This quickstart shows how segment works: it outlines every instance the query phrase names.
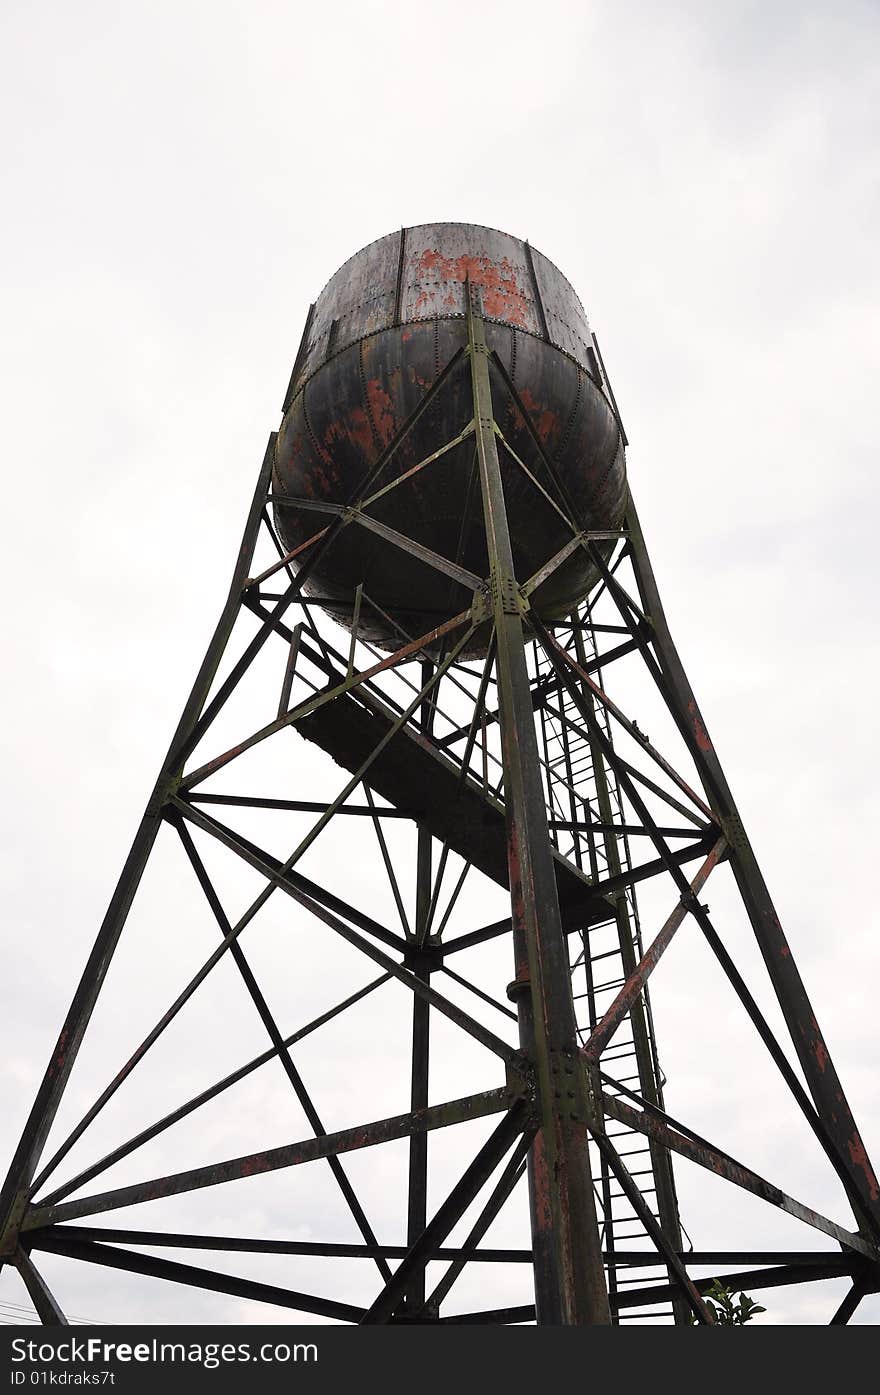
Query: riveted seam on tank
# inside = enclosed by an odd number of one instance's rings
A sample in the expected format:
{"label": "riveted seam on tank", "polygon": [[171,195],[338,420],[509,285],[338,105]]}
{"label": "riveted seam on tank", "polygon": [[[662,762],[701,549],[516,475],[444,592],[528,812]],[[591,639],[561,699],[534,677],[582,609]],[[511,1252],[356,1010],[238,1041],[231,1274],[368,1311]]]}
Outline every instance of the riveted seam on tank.
{"label": "riveted seam on tank", "polygon": [[[370,316],[376,311],[368,308],[389,300],[389,292],[382,292],[376,295],[362,300],[355,309],[343,312],[340,316],[331,319],[327,328],[326,345],[323,351],[323,362],[328,361],[344,349],[370,336],[395,327],[394,319],[389,317],[387,324],[375,325],[352,338],[346,338],[347,324],[357,317],[362,318],[360,312],[367,308]],[[315,346],[311,345],[306,355],[306,362],[312,355],[312,349],[317,347],[317,340]]]}
{"label": "riveted seam on tank", "polygon": [[594,383],[589,374],[584,373],[584,377],[603,402],[611,415],[618,435],[618,442],[617,447],[611,459],[596,482],[590,489],[591,501],[590,515],[597,515],[603,512],[603,497],[605,493],[613,472],[619,463],[625,462],[625,455],[622,436],[619,424],[604,394]]}
{"label": "riveted seam on tank", "polygon": [[594,495],[595,501],[599,501],[621,452],[622,446],[622,441],[620,437],[619,428],[618,428],[618,447],[609,463],[606,467],[597,483]]}
{"label": "riveted seam on tank", "polygon": [[305,383],[299,395],[302,399],[302,417],[310,443],[317,454],[327,465],[332,465],[332,458],[318,440],[310,421],[306,403]]}
{"label": "riveted seam on tank", "polygon": [[[399,235],[401,231],[405,233],[413,231],[416,226],[428,228],[432,226],[473,228],[495,233],[516,243],[522,244],[523,240],[501,229],[485,225],[478,225],[461,222],[451,222],[434,225],[414,225],[396,230],[372,240],[350,255],[327,279],[319,294],[319,298],[331,283],[348,265],[370,249]],[[542,253],[540,253],[575,294],[574,287],[570,285],[561,270]]]}
{"label": "riveted seam on tank", "polygon": [[361,339],[358,345],[358,372],[363,404],[369,424],[374,446],[377,452],[381,449],[379,438],[371,407],[367,390],[366,377],[363,359],[363,345],[365,341]]}
{"label": "riveted seam on tank", "polygon": [[617,452],[610,463],[606,468],[596,486],[594,493],[594,504],[593,513],[601,513],[600,504],[602,495],[608,482],[609,477],[617,459]]}
{"label": "riveted seam on tank", "polygon": [[601,513],[602,496],[612,471],[623,453],[623,444],[619,426],[615,420],[618,433],[618,448],[599,480],[595,488],[592,492],[594,504],[593,512]]}
{"label": "riveted seam on tank", "polygon": [[552,458],[552,462],[555,467],[567,446],[571,436],[582,398],[582,384],[583,374],[578,364],[577,381],[577,388],[574,401],[571,408],[558,446]]}
{"label": "riveted seam on tank", "polygon": [[[487,225],[472,224],[461,222],[452,222],[440,224],[412,225],[383,235],[366,244],[353,253],[328,277],[315,300],[316,306],[331,283],[343,270],[364,253],[373,248],[398,236],[401,231],[408,233],[414,231],[415,227],[461,227],[494,233],[524,247],[526,241],[504,230]],[[531,247],[532,255],[537,254],[555,273],[570,292],[587,319],[583,305],[575,288],[555,262],[537,248]]]}
{"label": "riveted seam on tank", "polygon": [[316,300],[316,304],[327,290],[333,280],[348,266],[359,257],[370,249],[398,235],[399,230],[383,235],[366,244],[348,257],[327,279],[322,287]]}
{"label": "riveted seam on tank", "polygon": [[[381,334],[394,332],[402,327],[398,325],[390,325],[379,329],[372,330],[342,346],[330,358],[322,360],[315,365],[302,380],[300,391],[304,390],[313,377],[342,354],[352,351],[363,343]],[[405,325],[434,323],[435,327],[435,334],[439,336],[439,323],[453,320],[464,321],[464,314],[455,313],[441,316],[434,315],[416,318],[403,322]],[[552,342],[549,347],[561,354],[578,367],[585,368],[571,352]],[[517,327],[517,333],[529,335],[540,343],[547,344],[541,336],[526,328]],[[510,328],[510,321],[484,315],[484,322],[503,325]],[[439,366],[436,371],[439,375]]]}
{"label": "riveted seam on tank", "polygon": [[[393,311],[393,292],[386,290],[381,290],[374,295],[366,296],[358,302],[356,306],[349,310],[344,311],[340,316],[336,317],[339,324],[352,319],[364,309],[384,300],[391,301]],[[391,318],[386,328],[393,327],[396,322]]]}
{"label": "riveted seam on tank", "polygon": [[394,294],[387,288],[378,289],[374,294],[365,294],[358,304],[350,310],[346,311],[339,317],[340,321],[345,318],[353,316],[357,310],[366,305],[372,304],[376,301],[388,298]]}
{"label": "riveted seam on tank", "polygon": [[510,326],[511,340],[511,349],[509,375],[512,383],[515,385],[516,379],[517,340],[517,331],[514,326]]}
{"label": "riveted seam on tank", "polygon": [[[589,346],[575,326],[571,325],[567,320],[554,311],[549,311],[550,318],[556,321],[583,349],[585,353]],[[554,347],[561,347],[552,340],[550,342],[554,343]]]}
{"label": "riveted seam on tank", "polygon": [[610,413],[614,419],[616,425],[622,442],[623,438],[622,428],[613,404],[610,398],[608,386],[603,374],[601,383],[595,383],[595,381],[587,369],[587,375],[594,389],[599,395]]}
{"label": "riveted seam on tank", "polygon": [[[455,284],[455,280],[443,279],[428,280],[424,279],[406,285],[405,292],[416,290],[423,294],[427,290],[439,290]],[[434,313],[430,315],[420,317],[414,315],[406,320],[394,321],[395,324],[418,323],[420,319],[445,318],[466,318],[466,311],[449,310],[446,314],[438,316]],[[537,312],[539,307],[537,302],[524,291],[518,290],[518,296],[526,307],[530,307]],[[500,316],[492,316],[484,312],[481,307],[482,318],[488,322],[511,324],[510,320]],[[516,326],[546,342],[551,342],[541,333],[528,329],[524,326]],[[482,285],[475,288],[482,291]]]}
{"label": "riveted seam on tank", "polygon": [[[485,323],[501,325],[507,328],[514,327],[519,334],[527,335],[559,353],[583,369],[587,368],[586,362],[580,362],[571,351],[553,341],[544,340],[542,335],[524,326],[512,326],[508,319],[483,313],[481,317]],[[466,321],[466,313],[457,311],[449,311],[440,315],[436,313],[423,316],[415,316],[401,323],[411,325],[432,322]],[[385,331],[379,330],[372,333],[381,333]],[[399,328],[399,326],[393,326],[389,328]],[[575,336],[583,343],[579,336]]]}
{"label": "riveted seam on tank", "polygon": [[392,323],[396,325],[401,322],[401,313],[403,301],[406,248],[406,229],[402,226],[399,234],[398,261],[395,285],[394,304],[392,318]]}

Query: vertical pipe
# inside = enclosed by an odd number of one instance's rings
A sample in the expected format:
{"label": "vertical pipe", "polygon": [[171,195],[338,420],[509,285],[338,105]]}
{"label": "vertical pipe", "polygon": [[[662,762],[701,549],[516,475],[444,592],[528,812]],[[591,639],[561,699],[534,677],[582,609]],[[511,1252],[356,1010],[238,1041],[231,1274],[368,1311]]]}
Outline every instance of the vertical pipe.
{"label": "vertical pipe", "polygon": [[531,1154],[530,1178],[537,1320],[539,1324],[586,1325],[610,1323],[587,1139],[587,1081],[578,1066],[578,1047],[567,943],[562,928],[525,653],[522,603],[517,585],[496,441],[487,350],[482,323],[468,282],[468,338],[479,468],[497,645],[497,664],[513,934],[517,977],[514,985],[523,1047],[535,1064],[539,1090],[541,1127]]}
{"label": "vertical pipe", "polygon": [[[422,1131],[410,1135],[409,1156],[407,1233],[407,1249],[411,1250],[426,1229],[427,1221],[428,1132]],[[413,995],[411,1066],[411,1110],[419,1110],[428,1107],[430,1004],[419,996]],[[404,1308],[414,1318],[424,1309],[426,1293],[426,1268],[423,1264],[410,1278],[404,1297]],[[405,966],[426,983],[430,981],[430,968],[425,954],[410,952],[404,958]]]}
{"label": "vertical pipe", "polygon": [[[416,948],[408,952],[405,961],[408,968],[426,983],[430,980],[431,957],[424,952],[432,897],[432,838],[430,832],[420,824],[417,835],[417,872],[414,932]],[[408,1190],[407,1247],[411,1249],[424,1232],[427,1224],[428,1133],[420,1132],[410,1136]],[[427,1108],[429,1094],[430,1004],[414,994],[412,1009],[411,1068],[411,1110]],[[423,1311],[426,1295],[426,1266],[422,1266],[414,1271],[407,1286],[403,1302],[406,1311],[413,1317]],[[419,713],[422,732],[430,733],[434,708],[427,697]],[[435,668],[428,659],[421,664],[422,685],[428,684]]]}

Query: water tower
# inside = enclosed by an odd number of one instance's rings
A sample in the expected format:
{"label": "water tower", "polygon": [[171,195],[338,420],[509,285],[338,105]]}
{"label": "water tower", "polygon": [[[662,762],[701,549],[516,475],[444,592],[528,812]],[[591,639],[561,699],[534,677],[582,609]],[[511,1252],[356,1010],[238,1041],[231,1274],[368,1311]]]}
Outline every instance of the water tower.
{"label": "water tower", "polygon": [[[77,1295],[52,1292],[43,1274],[47,1254],[286,1309],[292,1321],[589,1324],[714,1320],[702,1296],[717,1275],[735,1291],[844,1278],[848,1290],[828,1318],[846,1323],[863,1295],[880,1287],[880,1195],[874,1173],[668,627],[626,476],[624,428],[598,344],[572,286],[542,253],[506,233],[467,224],[432,224],[394,232],[358,252],[332,278],[309,311],[277,430],[268,441],[227,599],[26,1125],[2,1195],[0,1256],[19,1270],[43,1323],[61,1322]],[[810,1133],[818,1162],[836,1173],[854,1219],[840,1223],[807,1206],[668,1113],[647,982],[685,921],[711,950],[745,1032],[753,1031]],[[157,837],[177,845],[216,924],[217,945],[71,1128],[49,1133]],[[258,1015],[266,1050],[183,1100],[168,1080],[168,1109],[98,1156],[83,1154],[93,1127],[222,962],[239,976],[242,1011]],[[305,1121],[292,1141],[131,1177],[140,1152],[270,1067]],[[326,937],[362,958],[375,976],[293,1030],[279,1019],[249,950],[267,906],[281,904],[314,931],[292,958],[303,991],[319,979]],[[381,1079],[363,1066],[382,1032],[351,1033],[341,1118],[328,1122],[301,1069],[301,1046],[381,992],[389,996],[388,1031],[405,1016],[407,1099],[399,1112],[380,1111]],[[811,1246],[693,1248],[681,1216],[672,1161],[680,1158],[801,1222]],[[291,1178],[291,1203],[258,1234],[204,1232],[161,1221],[163,1203],[243,1188],[281,1171]],[[757,1002],[701,899],[710,874],[728,866],[791,1039],[786,1046]],[[348,1238],[290,1235],[303,1211],[294,1184],[305,1167],[327,1168],[352,1230]],[[352,1176],[360,1153],[405,1146],[405,1181],[376,1218]],[[675,755],[651,739],[613,693],[635,665],[678,743]],[[261,890],[234,915],[207,864],[206,847],[255,873]],[[481,1072],[437,1097],[456,1055],[433,1047],[442,1026],[481,1054]],[[275,772],[309,749],[302,770],[268,792],[248,783],[249,757],[278,751]],[[192,1252],[274,1258],[274,1281],[190,1262]],[[251,721],[229,742],[215,739],[230,700],[251,682]],[[258,840],[247,818],[300,820],[295,840]],[[639,898],[666,887],[666,912],[644,928]],[[524,1230],[518,1244],[497,1243],[514,1209]],[[336,783],[332,797],[309,773],[320,758]],[[125,1222],[130,1207],[157,1219],[146,1230]],[[476,1140],[467,1155],[451,1163],[454,1136]],[[476,1272],[482,1301],[456,1301]],[[504,913],[485,919],[490,894],[503,897]],[[354,833],[375,839],[366,859]],[[302,1279],[320,1261],[320,1286]],[[320,877],[308,858],[323,848]]]}

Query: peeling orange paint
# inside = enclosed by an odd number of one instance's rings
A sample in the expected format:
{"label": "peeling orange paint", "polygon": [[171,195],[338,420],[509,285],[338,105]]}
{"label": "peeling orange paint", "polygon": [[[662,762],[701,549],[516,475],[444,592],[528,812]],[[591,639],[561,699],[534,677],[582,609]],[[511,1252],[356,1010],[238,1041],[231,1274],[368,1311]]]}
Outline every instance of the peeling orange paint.
{"label": "peeling orange paint", "polygon": [[705,753],[712,750],[712,745],[707,733],[698,713],[695,702],[691,701],[688,705],[688,709],[691,719],[692,729],[699,749]]}
{"label": "peeling orange paint", "polygon": [[358,445],[368,458],[372,458],[375,451],[372,432],[369,419],[365,409],[359,406],[352,408],[346,420],[347,434]]}
{"label": "peeling orange paint", "polygon": [[560,428],[560,422],[557,414],[544,408],[536,400],[527,387],[521,387],[519,393],[522,402],[527,410],[538,433],[543,443],[547,444],[553,435],[558,435]]}
{"label": "peeling orange paint", "polygon": [[[416,268],[416,275],[420,277],[431,275],[442,282],[455,281],[463,284],[467,280],[482,290],[482,308],[486,315],[523,328],[528,327],[528,301],[525,293],[517,284],[515,272],[508,259],[504,257],[497,265],[486,256],[471,256],[463,254],[455,258],[447,258],[435,250],[427,249],[420,255]],[[415,309],[416,315],[428,304],[430,297],[428,291],[422,290],[416,300]],[[447,295],[443,303],[450,308],[455,307],[455,297]]]}
{"label": "peeling orange paint", "polygon": [[367,379],[366,392],[370,412],[376,433],[382,445],[386,446],[392,440],[396,430],[396,420],[391,397],[384,388],[379,378]]}
{"label": "peeling orange paint", "polygon": [[848,1141],[848,1149],[852,1163],[864,1173],[868,1186],[870,1196],[872,1201],[880,1200],[880,1189],[877,1178],[870,1163],[863,1142],[856,1131]]}

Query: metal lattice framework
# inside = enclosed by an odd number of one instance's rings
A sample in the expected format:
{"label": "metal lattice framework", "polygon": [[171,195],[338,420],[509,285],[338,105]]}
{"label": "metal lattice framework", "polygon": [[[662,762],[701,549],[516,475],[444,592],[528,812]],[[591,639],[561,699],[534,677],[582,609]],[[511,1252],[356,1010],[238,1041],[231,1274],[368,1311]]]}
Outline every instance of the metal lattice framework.
{"label": "metal lattice framework", "polygon": [[[852,1288],[831,1321],[846,1323],[864,1294],[880,1289],[880,1197],[876,1179],[669,631],[632,500],[619,531],[595,533],[581,525],[504,364],[487,349],[479,307],[469,298],[468,342],[436,380],[352,498],[333,504],[283,498],[284,507],[318,510],[314,535],[286,554],[270,520],[273,435],[263,461],[226,604],[152,794],[10,1168],[1,1203],[3,1260],[17,1267],[44,1324],[66,1321],[34,1260],[42,1251],[344,1322],[608,1323],[634,1317],[711,1323],[697,1268],[724,1266],[727,1284],[757,1288],[849,1276]],[[847,1228],[802,1204],[666,1113],[647,981],[687,918],[697,926],[849,1199],[855,1222]],[[74,1127],[44,1157],[50,1130],[136,892],[159,835],[177,842],[215,922],[220,941]],[[269,1040],[266,1049],[60,1182],[61,1165],[220,961],[231,962]],[[117,1212],[321,1160],[329,1170],[359,1237],[346,1243],[120,1228]],[[328,1132],[297,1062],[296,1045],[378,991],[411,1000],[408,1110]],[[97,1191],[95,1180],[271,1062],[278,1063],[310,1129],[306,1137],[285,1145]],[[285,1033],[252,966],[244,932],[280,891],[305,919],[370,964],[372,978],[292,1033]],[[359,587],[342,633],[304,588],[316,561],[362,527],[468,590],[470,605],[426,634],[409,634],[405,612],[386,613]],[[370,517],[371,504],[417,470],[442,470],[444,454],[471,441],[474,486],[482,496],[489,573],[482,577]],[[672,1158],[695,1163],[830,1238],[838,1249],[708,1252],[684,1248]],[[374,1296],[363,1306],[166,1258],[168,1248],[370,1262]],[[761,1011],[700,898],[714,868],[729,864],[792,1041],[793,1060]],[[348,772],[334,799],[273,798],[233,783],[254,748],[290,740],[291,730]],[[504,472],[521,470],[565,523],[571,539],[534,577],[516,577],[504,501]],[[407,1186],[401,1201],[405,1243],[381,1243],[348,1172],[347,1154],[408,1140]],[[317,840],[337,839],[342,859],[356,825],[372,833],[399,925],[356,905],[357,864],[330,886],[305,874],[302,863]],[[429,1039],[441,1016],[493,1062],[494,1086],[436,1104],[429,1093]],[[470,375],[474,413],[458,435],[394,478],[395,450],[455,375]],[[693,770],[686,779],[607,692],[625,658],[651,680],[659,706],[671,716]],[[577,612],[548,629],[530,609],[528,596],[579,547],[589,553],[601,579]],[[449,1298],[466,1268],[509,1264],[534,1275],[534,1302],[452,1312]],[[261,669],[263,725],[218,750],[214,722],[270,650],[278,667],[271,692]],[[434,1131],[483,1120],[482,1142],[434,1206],[428,1203]],[[234,918],[208,867],[209,846],[260,878],[260,893]],[[493,383],[512,396],[541,462],[540,475],[513,453],[492,413]],[[530,1243],[515,1249],[481,1243],[527,1175]],[[258,811],[263,821],[309,815],[307,828],[286,857],[255,841],[241,819]],[[477,881],[509,892],[509,909],[495,922],[475,926],[467,895]],[[668,918],[644,938],[636,892],[645,881],[668,887]],[[372,609],[400,638],[391,654],[372,647],[359,626]],[[510,966],[505,998],[497,976],[502,954]],[[258,546],[272,546],[275,560],[258,569]],[[495,953],[486,987],[479,983],[488,947]],[[404,826],[415,834],[405,846],[393,835]],[[363,1090],[351,1107],[363,1118]],[[471,658],[477,636],[486,657]]]}

